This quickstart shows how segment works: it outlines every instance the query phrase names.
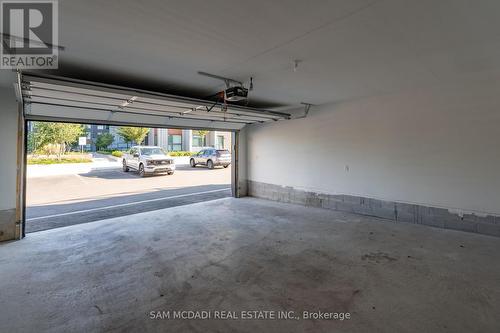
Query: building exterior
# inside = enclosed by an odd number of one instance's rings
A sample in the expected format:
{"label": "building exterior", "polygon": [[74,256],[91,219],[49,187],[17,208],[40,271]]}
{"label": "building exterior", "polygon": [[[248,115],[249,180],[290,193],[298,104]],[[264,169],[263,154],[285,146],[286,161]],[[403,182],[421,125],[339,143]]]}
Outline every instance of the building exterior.
{"label": "building exterior", "polygon": [[231,149],[231,132],[213,131],[208,131],[204,138],[199,131],[195,130],[166,129],[162,128],[152,128],[149,133],[145,141],[145,144],[159,146],[169,151],[190,151],[194,152],[198,151],[203,147],[213,147],[219,149]]}
{"label": "building exterior", "polygon": [[[207,131],[204,137],[199,131],[195,130],[168,129],[164,128],[151,128],[143,143],[145,145],[152,145],[159,146],[168,151],[184,151],[197,152],[203,147],[213,147],[219,149],[226,149],[231,150],[231,132],[215,131]],[[126,150],[134,143],[127,143],[118,133],[119,126],[87,124],[86,129],[87,144],[83,147],[85,151],[96,151],[95,142],[100,135],[108,133],[112,134],[114,139],[112,144],[108,146],[108,149],[117,150]],[[28,125],[28,132],[33,132],[33,125],[30,121]]]}
{"label": "building exterior", "polygon": [[110,126],[106,125],[85,125],[86,127],[87,144],[88,145],[84,146],[84,150],[89,151],[95,151],[96,149],[95,142],[98,136],[107,133],[109,133],[109,130]]}
{"label": "building exterior", "polygon": [[86,127],[87,145],[83,147],[85,151],[96,151],[95,143],[97,139],[100,135],[108,133],[112,134],[114,139],[112,144],[107,148],[109,149],[124,150],[131,146],[125,142],[122,137],[117,134],[118,126],[102,125],[98,125],[92,124],[94,125],[87,124]]}
{"label": "building exterior", "polygon": [[114,139],[112,144],[108,147],[108,149],[119,150],[124,150],[128,149],[131,145],[130,143],[125,142],[125,140],[119,135],[118,134],[118,128],[120,127],[114,126],[109,126],[109,133],[112,134]]}

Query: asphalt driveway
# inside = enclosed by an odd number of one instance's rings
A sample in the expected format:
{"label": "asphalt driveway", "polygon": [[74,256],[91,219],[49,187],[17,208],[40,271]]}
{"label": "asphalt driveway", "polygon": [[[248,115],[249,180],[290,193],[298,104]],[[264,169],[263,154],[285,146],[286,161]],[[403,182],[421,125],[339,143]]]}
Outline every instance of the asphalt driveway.
{"label": "asphalt driveway", "polygon": [[73,174],[67,170],[62,174],[54,175],[52,170],[45,176],[38,171],[35,176],[28,177],[27,186],[27,211],[26,232],[31,232],[132,214],[186,204],[231,196],[231,167],[226,169],[218,168],[211,170],[202,167],[192,168],[186,165],[178,165],[174,175],[141,177],[135,172],[126,173],[117,167],[86,171],[82,172],[77,165]]}

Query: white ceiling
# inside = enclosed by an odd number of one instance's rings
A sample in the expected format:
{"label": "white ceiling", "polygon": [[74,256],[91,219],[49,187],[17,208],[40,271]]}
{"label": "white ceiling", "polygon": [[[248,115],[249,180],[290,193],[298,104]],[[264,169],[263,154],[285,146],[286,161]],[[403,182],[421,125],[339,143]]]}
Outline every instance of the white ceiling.
{"label": "white ceiling", "polygon": [[[177,1],[97,0],[59,0],[60,44],[67,49],[60,53],[60,69],[55,74],[200,98],[204,98],[223,87],[219,81],[197,75],[200,70],[244,81],[253,75],[255,88],[251,95],[253,105],[271,107],[295,107],[301,102],[320,104],[452,82],[482,79],[498,79],[500,75],[500,0],[285,0],[280,1],[258,0],[182,0]],[[291,69],[294,58],[302,60],[296,72]]]}

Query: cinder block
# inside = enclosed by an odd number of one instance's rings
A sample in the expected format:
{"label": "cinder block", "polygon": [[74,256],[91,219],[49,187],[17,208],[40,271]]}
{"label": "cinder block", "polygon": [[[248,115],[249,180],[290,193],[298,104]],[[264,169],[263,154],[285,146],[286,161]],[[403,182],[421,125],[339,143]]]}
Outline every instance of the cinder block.
{"label": "cinder block", "polygon": [[418,223],[420,224],[444,228],[445,223],[443,218],[437,214],[435,214],[440,212],[436,211],[430,207],[420,206],[418,206]]}
{"label": "cinder block", "polygon": [[7,210],[0,210],[0,241],[5,241],[15,239],[16,235],[16,223],[15,225],[16,209],[9,209]]}
{"label": "cinder block", "polygon": [[350,203],[347,203],[343,201],[341,202],[337,202],[336,204],[337,210],[341,211],[346,212],[354,213],[354,209],[353,206],[357,206]]}
{"label": "cinder block", "polygon": [[345,203],[349,203],[355,205],[360,205],[361,202],[360,197],[356,196],[344,195],[343,198],[343,202]]}
{"label": "cinder block", "polygon": [[293,203],[303,205],[307,204],[306,203],[306,195],[305,191],[295,190],[294,189],[292,196]]}
{"label": "cinder block", "polygon": [[482,223],[477,223],[477,233],[487,235],[500,237],[500,224]]}
{"label": "cinder block", "polygon": [[445,217],[450,214],[448,210],[442,208],[434,207],[425,207],[427,208],[426,210],[428,213],[430,215],[438,217],[438,216],[443,217]]}
{"label": "cinder block", "polygon": [[343,202],[343,197],[345,196],[341,195],[328,195],[330,201],[341,202]]}
{"label": "cinder block", "polygon": [[462,218],[461,217],[462,221],[477,223],[478,221],[478,216],[477,216],[473,214],[464,214]]}
{"label": "cinder block", "polygon": [[312,192],[306,192],[306,206],[321,208],[322,206],[322,201],[320,197],[316,194]]}
{"label": "cinder block", "polygon": [[472,221],[461,220],[459,216],[458,218],[458,215],[456,219],[446,219],[444,222],[446,229],[461,230],[459,231],[476,232],[477,230],[477,223]]}
{"label": "cinder block", "polygon": [[480,223],[499,224],[500,224],[500,218],[498,218],[492,215],[484,216],[480,216],[474,215],[474,218],[476,222]]}
{"label": "cinder block", "polygon": [[393,202],[383,200],[375,199],[367,199],[369,205],[373,208],[377,208],[389,210],[394,210],[395,207],[395,203]]}
{"label": "cinder block", "polygon": [[447,209],[394,202],[349,195],[333,195],[297,190],[291,187],[248,181],[247,185],[249,195],[275,201],[290,203],[345,212],[378,217],[400,222],[416,223],[430,226],[478,233],[500,237],[500,216],[478,216],[474,214],[466,214],[462,217],[454,213],[450,213]]}
{"label": "cinder block", "polygon": [[331,196],[329,196],[322,200],[322,208],[332,210],[337,210],[337,202],[336,200],[332,200]]}
{"label": "cinder block", "polygon": [[375,199],[367,199],[368,204],[370,208],[370,215],[378,217],[387,219],[394,220],[396,219],[395,208],[395,204],[396,203],[387,201]]}
{"label": "cinder block", "polygon": [[444,228],[444,221],[441,219],[430,216],[425,216],[420,219],[420,224],[437,227]]}
{"label": "cinder block", "polygon": [[415,223],[417,223],[417,209],[418,211],[417,205],[402,203],[395,203],[396,216],[396,220],[400,222]]}
{"label": "cinder block", "polygon": [[458,215],[459,214],[452,213],[447,210],[442,208],[430,207],[423,207],[426,209],[419,209],[421,221],[422,224],[431,225],[445,228],[458,230],[476,232],[476,218],[470,216],[466,219]]}
{"label": "cinder block", "polygon": [[352,208],[352,211],[355,213],[363,215],[373,215],[371,207],[368,205],[362,204],[362,202],[361,200],[359,204],[355,204],[347,203],[345,204],[350,204]]}
{"label": "cinder block", "polygon": [[374,208],[376,209],[372,209],[373,216],[374,216],[395,221],[396,220],[396,216],[395,211],[394,209],[380,208]]}

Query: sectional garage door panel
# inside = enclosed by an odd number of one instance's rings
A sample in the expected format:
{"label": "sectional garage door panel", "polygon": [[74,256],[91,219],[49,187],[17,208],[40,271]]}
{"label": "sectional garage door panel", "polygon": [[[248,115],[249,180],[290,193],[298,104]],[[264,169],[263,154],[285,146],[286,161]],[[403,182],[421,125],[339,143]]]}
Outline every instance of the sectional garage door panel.
{"label": "sectional garage door panel", "polygon": [[211,120],[207,121],[196,119],[181,119],[175,118],[171,119],[164,116],[156,116],[148,114],[142,115],[138,115],[126,113],[112,114],[107,114],[101,110],[97,110],[86,108],[58,106],[54,105],[45,105],[35,104],[35,112],[28,111],[34,105],[28,105],[24,108],[27,111],[26,120],[51,121],[60,121],[113,125],[136,126],[167,128],[204,129],[225,130],[240,130],[245,124],[214,121]]}
{"label": "sectional garage door panel", "polygon": [[132,124],[148,126],[188,128],[198,128],[238,130],[248,124],[287,119],[291,116],[285,113],[225,104],[187,98],[158,93],[61,78],[52,78],[26,75],[22,75],[21,87],[26,118],[33,120],[59,120],[116,124]]}

